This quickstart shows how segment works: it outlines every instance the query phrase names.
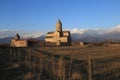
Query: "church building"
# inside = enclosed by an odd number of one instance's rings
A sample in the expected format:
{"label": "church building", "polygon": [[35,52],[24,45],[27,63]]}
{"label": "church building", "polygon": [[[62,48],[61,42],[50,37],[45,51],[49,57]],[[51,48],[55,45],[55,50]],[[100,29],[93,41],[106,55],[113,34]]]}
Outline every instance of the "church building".
{"label": "church building", "polygon": [[62,28],[62,22],[58,19],[57,23],[56,24],[56,31],[52,32],[48,32],[46,36],[45,41],[46,42],[56,43],[56,45],[71,45],[71,40],[70,31],[63,31]]}
{"label": "church building", "polygon": [[20,39],[20,38],[19,34],[15,34],[17,35],[11,40],[10,46],[13,47],[27,47],[28,46],[28,42],[29,41],[25,40]]}

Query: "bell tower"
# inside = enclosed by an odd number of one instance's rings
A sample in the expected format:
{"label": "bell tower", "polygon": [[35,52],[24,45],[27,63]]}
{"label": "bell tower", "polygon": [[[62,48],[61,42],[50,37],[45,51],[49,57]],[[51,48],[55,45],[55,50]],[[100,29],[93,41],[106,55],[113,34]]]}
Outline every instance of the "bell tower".
{"label": "bell tower", "polygon": [[62,24],[60,20],[59,18],[56,24],[56,31],[61,32],[62,32]]}

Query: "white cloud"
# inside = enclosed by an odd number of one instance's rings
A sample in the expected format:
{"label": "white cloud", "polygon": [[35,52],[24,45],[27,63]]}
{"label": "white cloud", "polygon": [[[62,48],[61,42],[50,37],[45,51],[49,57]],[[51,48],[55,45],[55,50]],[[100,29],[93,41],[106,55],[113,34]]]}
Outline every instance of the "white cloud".
{"label": "white cloud", "polygon": [[17,33],[19,31],[15,30],[17,31],[13,30],[3,29],[0,29],[0,38],[10,37]]}
{"label": "white cloud", "polygon": [[90,29],[78,29],[76,28],[71,30],[70,29],[71,33],[77,33],[82,34]]}
{"label": "white cloud", "polygon": [[106,30],[101,28],[89,29],[88,28],[84,29],[78,29],[76,28],[71,30],[70,29],[71,33],[76,33],[81,35],[86,34],[103,34],[107,31]]}
{"label": "white cloud", "polygon": [[120,25],[118,25],[114,27],[109,29],[100,28],[96,28],[92,29],[87,28],[83,29],[85,28],[81,29],[76,28],[72,29],[68,29],[66,30],[70,30],[72,34],[73,33],[76,33],[81,35],[86,33],[89,34],[87,33],[92,34],[101,34],[99,35],[103,34],[107,34],[115,32],[120,32]]}
{"label": "white cloud", "polygon": [[22,37],[25,38],[36,38],[41,36],[43,34],[40,32],[32,32],[30,33],[22,34]]}
{"label": "white cloud", "polygon": [[35,38],[41,36],[43,34],[40,32],[33,32],[29,33],[24,31],[18,30],[12,30],[4,29],[0,29],[0,38],[10,37],[14,37],[18,32],[22,38]]}
{"label": "white cloud", "polygon": [[120,32],[120,25],[116,25],[118,26],[112,28],[108,30],[108,33],[115,32]]}

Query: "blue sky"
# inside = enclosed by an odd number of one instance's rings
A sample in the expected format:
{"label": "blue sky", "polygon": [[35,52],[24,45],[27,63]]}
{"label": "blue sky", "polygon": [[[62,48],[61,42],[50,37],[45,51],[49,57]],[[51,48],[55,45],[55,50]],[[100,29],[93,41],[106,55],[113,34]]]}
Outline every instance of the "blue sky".
{"label": "blue sky", "polygon": [[55,30],[55,25],[58,18],[60,18],[63,24],[63,29],[71,29],[78,28],[76,29],[87,28],[103,28],[108,29],[120,24],[120,0],[0,0],[0,29],[21,30],[28,32],[37,31],[41,31],[39,32],[46,33],[47,31],[51,31]]}

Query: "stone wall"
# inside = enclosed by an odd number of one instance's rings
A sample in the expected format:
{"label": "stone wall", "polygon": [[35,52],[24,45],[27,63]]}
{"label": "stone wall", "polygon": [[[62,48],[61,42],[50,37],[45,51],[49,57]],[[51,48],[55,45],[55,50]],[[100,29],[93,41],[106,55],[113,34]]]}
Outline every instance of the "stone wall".
{"label": "stone wall", "polygon": [[11,42],[11,47],[27,47],[28,45],[27,40],[14,40],[14,38]]}

